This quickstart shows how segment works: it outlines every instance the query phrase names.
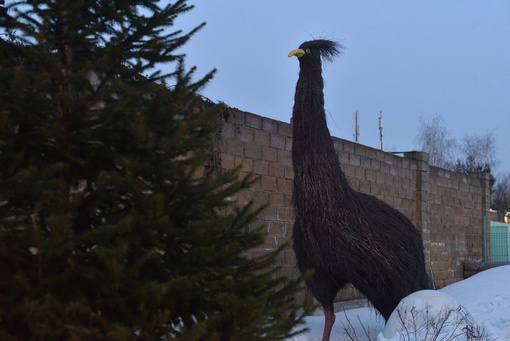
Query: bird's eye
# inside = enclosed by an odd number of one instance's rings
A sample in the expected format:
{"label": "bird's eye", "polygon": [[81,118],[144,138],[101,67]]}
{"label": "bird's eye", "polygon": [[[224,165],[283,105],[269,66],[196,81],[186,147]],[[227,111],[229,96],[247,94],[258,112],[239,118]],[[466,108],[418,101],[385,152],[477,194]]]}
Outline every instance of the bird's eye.
{"label": "bird's eye", "polygon": [[311,51],[308,47],[305,51],[308,55]]}

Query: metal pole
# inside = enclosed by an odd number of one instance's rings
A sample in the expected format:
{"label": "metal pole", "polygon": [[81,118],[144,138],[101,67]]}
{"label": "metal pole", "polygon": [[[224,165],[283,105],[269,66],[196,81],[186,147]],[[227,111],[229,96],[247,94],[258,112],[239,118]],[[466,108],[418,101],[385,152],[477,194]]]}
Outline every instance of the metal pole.
{"label": "metal pole", "polygon": [[487,260],[487,230],[486,215],[483,215],[482,217],[483,229],[483,259],[485,263]]}
{"label": "metal pole", "polygon": [[382,115],[382,111],[380,111],[379,122],[380,140],[380,150],[383,150],[383,128]]}
{"label": "metal pole", "polygon": [[354,114],[354,118],[353,135],[354,140],[357,144],[359,141],[359,137],[360,133],[359,126],[359,120],[358,116],[359,116],[358,110],[356,110]]}

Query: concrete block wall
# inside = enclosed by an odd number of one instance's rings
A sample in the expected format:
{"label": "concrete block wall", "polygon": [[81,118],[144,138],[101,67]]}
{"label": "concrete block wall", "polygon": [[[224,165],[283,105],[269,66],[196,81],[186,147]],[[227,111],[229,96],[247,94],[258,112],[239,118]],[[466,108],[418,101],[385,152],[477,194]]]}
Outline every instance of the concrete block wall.
{"label": "concrete block wall", "polygon": [[463,261],[480,261],[484,259],[483,250],[483,225],[484,215],[487,219],[489,214],[490,194],[488,174],[484,173],[472,175],[467,175],[435,167],[430,167],[430,212],[429,216],[431,255],[431,268],[435,278],[435,283],[438,288],[451,284],[463,278]]}
{"label": "concrete block wall", "polygon": [[[485,174],[478,176],[468,176],[429,166],[427,153],[413,152],[396,155],[337,138],[333,138],[337,153],[343,169],[352,187],[359,191],[376,196],[409,217],[421,232],[423,237],[427,264],[436,286],[440,287],[462,279],[462,261],[478,257],[482,239],[473,241],[469,236],[482,234],[482,217],[489,210],[488,179]],[[250,252],[254,254],[274,250],[283,245],[287,245],[280,258],[281,271],[288,276],[297,276],[298,272],[292,247],[293,212],[291,203],[293,174],[291,155],[292,141],[292,132],[290,124],[227,107],[228,114],[223,115],[222,129],[217,137],[217,145],[221,168],[228,169],[239,166],[243,173],[253,173],[260,178],[251,188],[238,193],[235,200],[242,204],[252,201],[257,205],[268,205],[257,220],[257,226],[262,226],[268,234],[264,245]],[[338,294],[337,300],[359,300],[363,296],[349,286]],[[307,300],[304,291],[301,298]]]}

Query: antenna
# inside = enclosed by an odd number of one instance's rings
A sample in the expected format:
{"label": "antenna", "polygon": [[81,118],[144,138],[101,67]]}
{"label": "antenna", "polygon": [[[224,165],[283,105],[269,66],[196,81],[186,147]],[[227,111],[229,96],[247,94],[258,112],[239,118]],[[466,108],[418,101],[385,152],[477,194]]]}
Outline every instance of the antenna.
{"label": "antenna", "polygon": [[357,109],[354,114],[354,118],[353,133],[353,138],[356,143],[360,142],[359,141],[360,130],[359,123],[359,114]]}
{"label": "antenna", "polygon": [[379,135],[380,141],[379,148],[382,152],[383,148],[383,126],[382,115],[382,111],[380,111],[379,122]]}

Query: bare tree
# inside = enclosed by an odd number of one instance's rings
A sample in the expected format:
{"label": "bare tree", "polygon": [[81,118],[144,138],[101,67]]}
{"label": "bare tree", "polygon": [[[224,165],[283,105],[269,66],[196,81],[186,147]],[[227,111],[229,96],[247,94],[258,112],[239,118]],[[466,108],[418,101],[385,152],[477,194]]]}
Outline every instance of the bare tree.
{"label": "bare tree", "polygon": [[446,129],[442,116],[436,114],[427,122],[421,115],[419,119],[420,123],[419,133],[416,138],[416,142],[419,144],[419,148],[423,151],[429,153],[430,160],[430,164],[438,167],[451,169],[454,163],[459,148],[456,139],[452,137],[450,131]]}
{"label": "bare tree", "polygon": [[507,173],[499,177],[498,181],[495,185],[491,194],[491,208],[500,212],[506,213],[510,211],[510,173]]}
{"label": "bare tree", "polygon": [[455,170],[467,173],[485,171],[489,171],[497,166],[498,162],[495,155],[496,151],[495,141],[493,137],[494,133],[490,131],[482,136],[471,134],[473,135],[466,134],[463,139],[463,143],[459,146],[460,148],[461,158],[458,158],[456,163]]}
{"label": "bare tree", "polygon": [[496,179],[492,172],[498,164],[498,162],[495,156],[496,148],[492,133],[489,132],[482,136],[466,134],[463,139],[463,143],[459,146],[460,154],[452,168],[454,171],[466,174],[486,172],[489,174],[489,186],[492,193]]}
{"label": "bare tree", "polygon": [[467,134],[462,138],[462,143],[458,143],[456,139],[452,137],[450,131],[446,129],[442,116],[436,114],[427,122],[420,116],[420,124],[419,133],[416,139],[421,149],[429,154],[430,158],[430,164],[439,167],[465,173],[487,172],[491,174],[491,188],[495,181],[491,173],[498,164],[495,154],[496,149],[493,131],[488,131],[485,135]]}

